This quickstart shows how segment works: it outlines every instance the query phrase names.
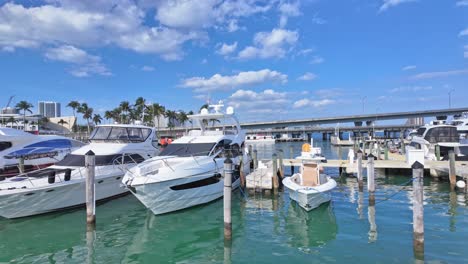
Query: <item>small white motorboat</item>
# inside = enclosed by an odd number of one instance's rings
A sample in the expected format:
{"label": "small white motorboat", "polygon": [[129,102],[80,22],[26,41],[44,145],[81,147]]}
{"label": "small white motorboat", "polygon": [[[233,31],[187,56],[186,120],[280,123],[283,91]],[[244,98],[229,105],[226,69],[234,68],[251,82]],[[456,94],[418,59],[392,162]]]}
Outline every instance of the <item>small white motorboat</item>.
{"label": "small white motorboat", "polygon": [[301,156],[296,157],[296,159],[298,159],[308,161],[313,161],[318,163],[322,162],[326,162],[326,158],[322,155],[322,152],[320,147],[314,147],[313,144],[313,139],[311,139],[311,144],[305,143],[302,145],[302,149]]}
{"label": "small white motorboat", "polygon": [[320,169],[317,163],[304,163],[301,167],[301,172],[297,173],[290,177],[283,179],[283,185],[288,189],[290,198],[298,203],[303,208],[308,211],[318,207],[321,204],[331,200],[331,191],[337,186],[336,181],[326,174],[320,173]]}

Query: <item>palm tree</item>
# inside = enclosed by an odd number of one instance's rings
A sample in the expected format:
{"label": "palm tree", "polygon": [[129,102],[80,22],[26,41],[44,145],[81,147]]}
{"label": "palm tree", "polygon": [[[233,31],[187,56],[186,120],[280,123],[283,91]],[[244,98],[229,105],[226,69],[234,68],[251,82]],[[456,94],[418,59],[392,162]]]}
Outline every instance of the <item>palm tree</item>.
{"label": "palm tree", "polygon": [[160,117],[166,115],[166,111],[165,107],[157,103],[153,103],[151,107],[153,120],[155,116],[157,120],[157,127],[159,131],[160,121]]}
{"label": "palm tree", "polygon": [[185,126],[185,122],[187,122],[189,120],[187,115],[188,114],[181,110],[179,110],[179,112],[177,114],[177,120],[180,122],[181,126]]}
{"label": "palm tree", "polygon": [[[72,108],[73,112],[73,115],[76,119],[76,110],[80,107],[80,103],[77,101],[70,101],[67,106],[68,107]],[[76,122],[73,126],[73,130],[76,130]]]}
{"label": "palm tree", "polygon": [[113,119],[114,119],[115,122],[115,117],[113,112],[111,111],[105,111],[104,116],[104,117],[106,120]]}
{"label": "palm tree", "polygon": [[115,108],[111,111],[113,116],[114,121],[118,122],[119,123],[123,123],[123,119],[121,115],[122,113],[122,111],[120,107],[116,107],[118,108]]}
{"label": "palm tree", "polygon": [[167,110],[166,113],[166,115],[168,119],[168,126],[170,129],[174,127],[175,126],[174,121],[176,121],[178,117],[176,112],[171,110]]}
{"label": "palm tree", "polygon": [[102,119],[101,115],[99,114],[94,114],[93,118],[92,119],[95,125],[97,125],[101,123]]}
{"label": "palm tree", "polygon": [[[191,125],[192,129],[193,127],[193,121],[194,120],[190,119],[188,120]],[[187,114],[188,115],[194,115],[194,113],[191,109]]]}
{"label": "palm tree", "polygon": [[[128,112],[130,109],[130,103],[127,101],[123,101],[119,104],[121,105],[119,106],[122,112],[122,114],[128,114]],[[124,121],[123,123],[125,123]]]}
{"label": "palm tree", "polygon": [[21,101],[16,105],[16,109],[24,111],[23,112],[23,130],[27,129],[26,128],[26,117],[25,119],[26,111],[28,111],[30,113],[32,113],[31,109],[33,106],[32,104],[26,101]]}
{"label": "palm tree", "polygon": [[87,123],[87,128],[89,134],[90,132],[90,127],[89,120],[92,116],[93,112],[93,108],[88,107],[87,103],[84,103],[80,105],[77,112],[83,114],[83,118],[86,119]]}
{"label": "palm tree", "polygon": [[141,114],[141,121],[143,122],[144,117],[144,113],[147,107],[146,106],[146,101],[143,97],[139,97],[136,99],[135,106],[136,113],[139,117]]}

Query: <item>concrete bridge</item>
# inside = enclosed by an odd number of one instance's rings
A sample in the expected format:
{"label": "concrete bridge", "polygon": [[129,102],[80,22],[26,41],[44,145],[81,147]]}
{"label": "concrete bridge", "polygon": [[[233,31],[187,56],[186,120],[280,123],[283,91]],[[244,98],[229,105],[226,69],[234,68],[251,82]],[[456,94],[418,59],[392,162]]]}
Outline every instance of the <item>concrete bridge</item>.
{"label": "concrete bridge", "polygon": [[[411,118],[445,116],[460,114],[464,112],[468,112],[468,107],[463,108],[454,108],[448,109],[428,110],[405,112],[400,112],[358,115],[304,119],[261,122],[241,123],[241,127],[247,130],[247,134],[268,133],[286,133],[290,134],[295,133],[300,133],[304,134],[311,133],[322,133],[326,135],[334,132],[335,127],[321,127],[320,125],[328,124],[347,123],[354,123],[355,126],[340,126],[341,131],[360,133],[366,133],[372,130],[378,130],[390,132],[399,132],[414,128],[419,125],[400,125],[378,126],[373,125],[374,121],[393,120]],[[160,136],[173,136],[180,135],[189,128],[178,128],[171,129],[167,128],[160,128],[159,133]],[[368,126],[361,126],[363,122]],[[221,128],[219,125],[213,128]]]}

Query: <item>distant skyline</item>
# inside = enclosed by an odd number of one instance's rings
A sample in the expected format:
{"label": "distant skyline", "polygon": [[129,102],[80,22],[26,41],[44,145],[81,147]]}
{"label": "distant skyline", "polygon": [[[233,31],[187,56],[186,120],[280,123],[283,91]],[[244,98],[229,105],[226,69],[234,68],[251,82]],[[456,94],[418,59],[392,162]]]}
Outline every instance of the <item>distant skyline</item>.
{"label": "distant skyline", "polygon": [[98,113],[115,108],[124,99],[132,103],[141,95],[149,102],[161,104],[172,110],[196,111],[208,100],[234,106],[242,122],[331,116],[448,108],[450,103],[452,108],[468,106],[468,0],[431,1],[427,0],[366,0],[362,1],[314,0],[293,1],[217,0],[196,1],[192,0],[160,1],[142,0],[57,0],[31,1],[0,1],[0,65],[1,87],[0,106],[4,107],[11,95],[15,95],[12,105],[24,99],[34,105],[33,111],[38,112],[37,101],[54,101],[62,103],[62,115],[72,115],[72,109],[65,107],[72,100],[86,102]]}

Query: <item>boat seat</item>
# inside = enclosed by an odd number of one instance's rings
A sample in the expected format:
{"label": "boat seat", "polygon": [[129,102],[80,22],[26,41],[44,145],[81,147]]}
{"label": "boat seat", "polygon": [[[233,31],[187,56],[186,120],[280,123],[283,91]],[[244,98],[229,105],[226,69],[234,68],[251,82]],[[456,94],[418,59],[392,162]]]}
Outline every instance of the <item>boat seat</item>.
{"label": "boat seat", "polygon": [[307,164],[303,164],[302,179],[302,185],[304,186],[308,186],[312,187],[320,185],[319,180],[319,169],[317,164],[315,163],[305,163]]}

